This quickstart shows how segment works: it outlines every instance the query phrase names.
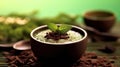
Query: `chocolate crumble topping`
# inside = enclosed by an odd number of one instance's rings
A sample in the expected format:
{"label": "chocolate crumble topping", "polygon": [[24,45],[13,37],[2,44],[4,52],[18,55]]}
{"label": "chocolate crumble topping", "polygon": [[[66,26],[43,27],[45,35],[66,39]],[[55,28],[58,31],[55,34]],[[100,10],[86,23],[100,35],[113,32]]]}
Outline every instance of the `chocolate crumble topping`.
{"label": "chocolate crumble topping", "polygon": [[45,38],[50,39],[58,40],[61,39],[68,39],[69,37],[67,33],[65,34],[61,34],[53,32],[49,32],[48,34],[47,32]]}

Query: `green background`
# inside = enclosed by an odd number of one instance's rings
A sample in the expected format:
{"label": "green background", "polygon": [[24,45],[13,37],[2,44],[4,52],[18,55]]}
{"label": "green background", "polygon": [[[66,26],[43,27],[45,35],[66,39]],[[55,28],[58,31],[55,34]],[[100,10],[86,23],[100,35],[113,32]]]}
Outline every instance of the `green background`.
{"label": "green background", "polygon": [[77,14],[82,15],[87,11],[92,10],[105,10],[110,11],[114,13],[115,13],[116,16],[118,21],[120,20],[120,0],[0,0],[0,15],[4,15],[8,14],[12,12],[24,13],[28,13],[34,10],[38,10],[39,12],[37,16],[40,17],[53,17],[59,14],[59,13],[63,13],[63,12],[68,14],[75,15]]}

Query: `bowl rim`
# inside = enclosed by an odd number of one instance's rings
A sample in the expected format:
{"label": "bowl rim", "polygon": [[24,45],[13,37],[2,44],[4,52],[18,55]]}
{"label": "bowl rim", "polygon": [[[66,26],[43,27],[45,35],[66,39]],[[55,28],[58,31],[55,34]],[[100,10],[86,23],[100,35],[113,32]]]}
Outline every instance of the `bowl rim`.
{"label": "bowl rim", "polygon": [[54,45],[58,44],[56,45],[65,45],[70,44],[77,43],[84,40],[86,37],[87,39],[87,35],[88,35],[86,31],[83,29],[77,26],[73,25],[71,26],[74,28],[81,30],[84,34],[84,36],[80,39],[76,41],[70,42],[60,43],[56,43],[44,42],[36,39],[33,35],[34,32],[42,28],[47,27],[47,25],[44,25],[37,27],[31,31],[30,36],[31,38],[38,42],[44,43],[45,44]]}
{"label": "bowl rim", "polygon": [[[93,10],[85,12],[83,16],[84,16],[84,18],[95,20],[104,20],[115,19],[115,14],[114,13],[110,11],[100,10]],[[106,17],[101,19],[96,19],[92,18],[91,19],[92,15],[91,16],[88,14],[94,14],[95,13],[99,13],[103,14],[101,13],[108,14],[110,15]]]}

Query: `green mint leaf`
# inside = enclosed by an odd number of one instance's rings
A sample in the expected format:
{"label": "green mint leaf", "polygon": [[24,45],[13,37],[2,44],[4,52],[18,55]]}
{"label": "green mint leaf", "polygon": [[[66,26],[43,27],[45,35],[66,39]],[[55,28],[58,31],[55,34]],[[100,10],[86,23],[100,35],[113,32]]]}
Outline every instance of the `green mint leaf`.
{"label": "green mint leaf", "polygon": [[52,23],[48,23],[47,25],[50,30],[54,32],[57,32],[55,31],[59,28],[58,27],[56,24]]}
{"label": "green mint leaf", "polygon": [[61,24],[58,29],[59,29],[59,33],[62,34],[64,34],[72,28],[72,26],[70,25],[65,24]]}

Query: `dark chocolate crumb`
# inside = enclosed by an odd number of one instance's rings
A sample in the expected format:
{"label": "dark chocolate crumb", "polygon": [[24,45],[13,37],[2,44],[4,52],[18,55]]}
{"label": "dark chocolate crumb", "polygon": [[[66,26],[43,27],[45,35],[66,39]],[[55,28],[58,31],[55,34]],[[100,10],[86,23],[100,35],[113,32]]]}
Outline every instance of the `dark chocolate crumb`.
{"label": "dark chocolate crumb", "polygon": [[[15,54],[10,52],[16,52],[16,50],[14,50],[7,52],[3,52],[4,55],[7,59],[7,63],[9,63],[9,66],[7,67],[33,67],[38,66],[36,67],[41,67],[40,64],[40,62],[37,62],[37,59],[34,55],[31,50],[21,51],[19,54],[15,55],[13,55]],[[72,67],[115,67],[115,63],[114,59],[112,60],[109,59],[105,56],[97,56],[97,54],[96,53],[88,52],[90,53],[86,53],[75,63],[74,63]]]}

